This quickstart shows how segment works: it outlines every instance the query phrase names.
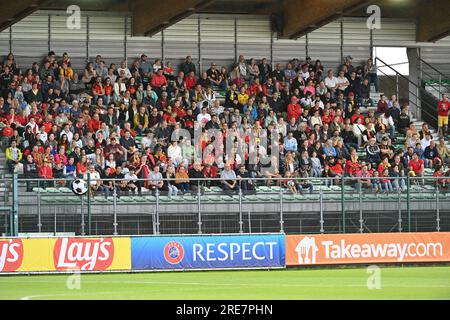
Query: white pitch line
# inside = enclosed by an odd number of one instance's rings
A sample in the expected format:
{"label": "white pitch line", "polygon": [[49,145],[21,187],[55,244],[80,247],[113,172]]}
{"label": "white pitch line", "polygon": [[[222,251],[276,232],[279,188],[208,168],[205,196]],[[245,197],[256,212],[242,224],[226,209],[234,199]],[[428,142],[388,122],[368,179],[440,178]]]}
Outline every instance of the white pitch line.
{"label": "white pitch line", "polygon": [[[151,281],[99,281],[81,280],[81,283],[89,283],[106,284],[110,283],[127,284],[148,284],[171,285],[176,285],[219,286],[234,286],[257,287],[264,287],[271,286],[271,284],[239,283],[240,284],[218,283],[190,282],[173,282]],[[337,285],[319,284],[308,283],[288,284],[275,284],[279,287],[325,287],[323,288],[332,287],[366,287],[365,281],[362,285],[354,284],[341,284]],[[383,285],[383,287],[404,288],[450,288],[450,284],[448,285],[405,285]],[[39,283],[55,283],[52,281],[46,281],[38,280],[36,281],[16,281],[25,284],[28,282]],[[15,283],[9,283],[9,285],[13,285]]]}

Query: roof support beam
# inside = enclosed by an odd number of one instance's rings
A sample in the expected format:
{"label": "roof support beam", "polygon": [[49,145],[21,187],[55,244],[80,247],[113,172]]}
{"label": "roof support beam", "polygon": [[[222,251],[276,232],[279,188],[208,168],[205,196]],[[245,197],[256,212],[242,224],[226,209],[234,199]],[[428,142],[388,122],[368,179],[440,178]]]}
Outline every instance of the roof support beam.
{"label": "roof support beam", "polygon": [[211,4],[215,0],[186,0],[182,1],[176,0],[134,0],[132,5],[133,13],[133,36],[151,36],[173,24],[189,16],[199,10]]}
{"label": "roof support beam", "polygon": [[315,0],[313,5],[308,4],[311,1],[300,0],[284,0],[282,5],[284,21],[284,25],[280,37],[294,39],[302,36],[307,33],[328,23],[343,15],[348,14],[356,10],[358,10],[372,2],[368,0],[336,0],[332,1],[326,0]]}
{"label": "roof support beam", "polygon": [[422,2],[421,7],[420,14],[418,19],[417,36],[417,42],[434,42],[441,39],[450,34],[450,21],[449,17],[450,7],[450,1],[432,0],[427,0]]}
{"label": "roof support beam", "polygon": [[9,1],[3,10],[0,10],[0,32],[4,30],[12,25],[17,22],[21,20],[35,11],[38,10],[40,4],[46,1],[32,0],[15,0],[13,1]]}

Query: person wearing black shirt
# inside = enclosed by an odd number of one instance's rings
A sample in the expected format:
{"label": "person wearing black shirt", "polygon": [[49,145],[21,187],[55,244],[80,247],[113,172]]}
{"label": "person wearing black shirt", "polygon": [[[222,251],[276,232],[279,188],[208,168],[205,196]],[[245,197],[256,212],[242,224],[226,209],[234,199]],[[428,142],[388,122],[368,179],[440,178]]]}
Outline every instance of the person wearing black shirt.
{"label": "person wearing black shirt", "polygon": [[183,62],[181,66],[181,70],[183,71],[185,75],[189,74],[190,72],[194,72],[194,74],[196,73],[196,69],[195,65],[192,61],[192,60],[191,56],[187,56],[185,62]]}
{"label": "person wearing black shirt", "polygon": [[[114,172],[113,172],[107,176],[107,179],[113,179],[105,181],[105,186],[104,190],[106,199],[112,192],[112,194],[114,193],[114,189],[116,189],[116,194],[119,199],[121,194],[126,192],[128,188],[127,187],[127,181],[123,179],[125,177],[123,173],[122,174],[122,170],[121,166],[117,166]],[[112,180],[117,179],[116,182]]]}
{"label": "person wearing black shirt", "polygon": [[215,63],[211,63],[211,68],[206,71],[208,79],[211,81],[212,84],[217,86],[220,84],[221,80],[220,72],[216,69],[216,65]]}
{"label": "person wearing black shirt", "polygon": [[[32,155],[28,154],[25,162],[23,167],[24,173],[24,178],[29,179],[34,179],[38,178],[38,166],[37,164],[34,160]],[[26,191],[31,193],[32,189],[32,182],[28,180],[27,179],[26,186]]]}
{"label": "person wearing black shirt", "polygon": [[239,182],[238,187],[242,190],[242,194],[246,195],[249,194],[255,194],[256,190],[252,180],[250,180],[251,177],[248,171],[246,170],[244,165],[240,165],[238,169],[237,171],[236,169],[236,176]]}
{"label": "person wearing black shirt", "polygon": [[350,126],[351,125],[346,124],[343,131],[342,130],[341,137],[343,138],[345,146],[349,149],[352,148],[356,148],[354,149],[358,150],[358,140],[356,136],[354,135],[353,131]]}
{"label": "person wearing black shirt", "polygon": [[430,145],[425,148],[423,156],[424,156],[425,162],[425,166],[428,167],[433,167],[434,165],[434,159],[439,156],[439,155],[437,148],[436,143],[433,139],[430,143]]}
{"label": "person wearing black shirt", "polygon": [[136,143],[131,134],[129,130],[126,130],[124,136],[120,138],[120,145],[121,145],[129,152],[131,148],[132,147],[136,147]]}
{"label": "person wearing black shirt", "polygon": [[333,97],[332,99],[331,92],[329,91],[327,91],[324,97],[321,97],[321,99],[324,105],[327,105],[325,104],[329,103],[331,107],[337,106],[336,105],[336,101]]}
{"label": "person wearing black shirt", "polygon": [[271,108],[275,113],[277,116],[281,116],[283,112],[285,112],[288,110],[285,110],[285,105],[282,99],[279,98],[279,96],[278,92],[274,92],[273,97],[268,98],[268,102]]}
{"label": "person wearing black shirt", "polygon": [[271,74],[272,79],[273,77],[274,83],[279,82],[285,82],[285,75],[284,70],[281,69],[281,64],[277,63],[279,64],[276,64],[276,68]]}
{"label": "person wearing black shirt", "polygon": [[353,71],[350,76],[348,80],[349,80],[349,85],[347,89],[347,96],[349,92],[353,92],[356,96],[359,92],[360,83],[360,78],[357,77],[355,71]]}
{"label": "person wearing black shirt", "polygon": [[212,84],[211,80],[208,77],[207,73],[205,72],[203,72],[197,82],[197,85],[201,85],[202,88],[205,89],[211,86]]}
{"label": "person wearing black shirt", "polygon": [[[206,182],[197,180],[194,179],[203,179],[204,175],[202,171],[202,168],[200,163],[196,162],[197,163],[194,163],[192,168],[188,170],[188,175],[190,179],[190,187],[191,189],[195,194],[199,192],[203,193],[204,183]],[[200,186],[200,190],[198,190],[199,185]]]}
{"label": "person wearing black shirt", "polygon": [[369,106],[370,102],[370,86],[369,81],[366,77],[359,86],[358,89],[357,95],[358,103],[365,106]]}
{"label": "person wearing black shirt", "polygon": [[264,57],[259,65],[258,65],[260,73],[260,83],[262,84],[266,82],[270,75],[272,70],[271,71],[271,66],[267,63],[267,59],[265,58]]}
{"label": "person wearing black shirt", "polygon": [[7,89],[12,80],[13,75],[12,74],[10,71],[8,66],[6,66],[5,65],[4,72],[0,74],[0,88],[3,89]]}
{"label": "person wearing black shirt", "polygon": [[216,114],[213,114],[210,120],[206,123],[205,128],[206,130],[213,129],[220,129],[220,126],[218,118]]}

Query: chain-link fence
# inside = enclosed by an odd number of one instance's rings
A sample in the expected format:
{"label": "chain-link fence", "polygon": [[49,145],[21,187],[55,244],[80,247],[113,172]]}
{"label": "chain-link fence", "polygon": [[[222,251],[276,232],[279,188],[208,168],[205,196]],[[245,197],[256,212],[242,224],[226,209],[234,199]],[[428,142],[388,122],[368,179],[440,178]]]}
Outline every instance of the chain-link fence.
{"label": "chain-link fence", "polygon": [[[233,190],[223,190],[221,179],[190,179],[192,191],[171,196],[162,188],[143,187],[141,194],[133,193],[120,186],[120,181],[111,180],[115,185],[108,195],[103,188],[103,181],[95,181],[100,185],[95,192],[88,187],[85,195],[75,195],[70,185],[57,180],[30,180],[14,178],[7,192],[7,199],[0,208],[0,232],[5,235],[32,233],[71,233],[75,235],[128,235],[165,234],[283,232],[288,234],[311,233],[328,233],[450,231],[450,191],[447,187],[447,178],[439,178],[431,177],[372,178],[339,177],[335,178],[272,178],[272,185],[268,185],[265,179],[240,179]],[[95,185],[94,180],[89,179],[86,185]],[[147,186],[148,181],[141,181]]]}

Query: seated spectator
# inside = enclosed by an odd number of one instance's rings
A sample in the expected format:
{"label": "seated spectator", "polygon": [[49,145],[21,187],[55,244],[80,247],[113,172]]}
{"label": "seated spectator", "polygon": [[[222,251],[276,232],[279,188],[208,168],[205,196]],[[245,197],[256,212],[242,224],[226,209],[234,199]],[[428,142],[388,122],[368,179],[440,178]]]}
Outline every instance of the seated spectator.
{"label": "seated spectator", "polygon": [[369,163],[376,164],[376,165],[381,162],[381,160],[380,155],[381,151],[378,144],[377,143],[375,138],[371,138],[369,141],[369,143],[366,148],[367,155]]}
{"label": "seated spectator", "polygon": [[10,147],[6,149],[6,153],[7,165],[10,172],[13,173],[18,171],[21,166],[23,169],[23,164],[21,163],[22,157],[22,152],[19,147],[18,149],[17,143],[14,139],[13,141],[12,139]]}
{"label": "seated spectator", "polygon": [[419,159],[419,155],[416,153],[414,153],[412,158],[409,162],[408,164],[409,168],[409,175],[412,177],[423,177],[424,169],[425,168],[423,160]]}
{"label": "seated spectator", "polygon": [[178,170],[175,175],[175,184],[178,189],[183,193],[189,192],[190,191],[190,187],[189,176],[187,171],[183,164],[181,164],[178,169]]}
{"label": "seated spectator", "polygon": [[222,189],[228,194],[234,194],[237,189],[238,191],[238,188],[235,171],[231,170],[231,166],[229,163],[225,163],[224,168],[224,169],[221,173],[220,177],[221,179]]}

